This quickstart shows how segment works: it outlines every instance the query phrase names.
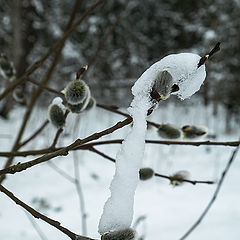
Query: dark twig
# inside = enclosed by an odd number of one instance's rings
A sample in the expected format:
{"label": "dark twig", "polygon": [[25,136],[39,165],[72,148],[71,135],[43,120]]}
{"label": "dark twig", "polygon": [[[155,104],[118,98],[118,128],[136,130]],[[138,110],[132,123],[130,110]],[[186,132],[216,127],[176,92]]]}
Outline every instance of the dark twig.
{"label": "dark twig", "polygon": [[200,59],[198,64],[198,68],[203,65],[206,61],[208,59],[217,52],[220,51],[220,42],[218,42],[215,46],[209,53],[205,55]]}
{"label": "dark twig", "polygon": [[[87,149],[89,150],[96,153],[97,154],[111,161],[111,162],[115,162],[117,161],[113,158],[100,151],[95,148],[91,146]],[[182,182],[187,182],[192,184],[195,185],[200,183],[201,184],[213,184],[216,182],[210,181],[200,181],[184,179],[181,179]],[[171,181],[174,180],[174,177],[170,176],[163,175],[158,173],[153,174],[157,177],[159,177],[167,179]]]}
{"label": "dark twig", "polygon": [[96,153],[104,158],[105,158],[115,163],[116,160],[113,158],[100,151],[93,147],[88,147],[90,148],[86,148],[89,150]]}
{"label": "dark twig", "polygon": [[27,81],[32,83],[33,84],[38,86],[38,87],[47,91],[55,94],[56,95],[61,96],[59,97],[64,97],[64,94],[59,91],[56,90],[52,88],[46,86],[40,83],[29,78],[27,78]]}
{"label": "dark twig", "polygon": [[25,203],[21,201],[21,200],[14,196],[14,194],[1,185],[0,186],[0,191],[2,192],[15,202],[18,205],[22,207],[33,216],[38,219],[40,219],[47,223],[56,228],[65,234],[70,238],[73,240],[79,239],[80,240],[93,240],[93,239],[78,235],[72,232],[66,228],[62,226],[61,227],[61,223],[50,218],[42,214],[31,207]]}
{"label": "dark twig", "polygon": [[[215,184],[215,182],[213,181],[203,181],[195,180],[181,179],[181,182],[186,182],[190,183],[194,185],[199,184]],[[171,181],[175,180],[175,178],[171,176],[168,176],[157,173],[153,174],[157,177],[159,177],[167,179]]]}
{"label": "dark twig", "polygon": [[223,172],[222,171],[222,175],[214,193],[212,198],[205,209],[201,215],[198,219],[186,233],[179,239],[182,240],[183,240],[187,238],[192,232],[201,222],[205,216],[208,212],[215,201],[217,197],[223,182],[226,175],[232,163],[237,155],[238,149],[239,151],[239,145],[232,153],[232,154]]}
{"label": "dark twig", "polygon": [[[145,141],[147,144],[151,144],[172,145],[182,145],[197,146],[195,147],[207,145],[210,146],[224,146],[235,147],[239,145],[240,145],[240,141],[229,141],[225,142],[209,141],[202,141],[194,142],[188,141],[190,142],[184,141],[176,141],[156,140],[147,140]],[[25,157],[30,155],[35,156],[33,155],[38,155],[50,153],[52,150],[48,148],[44,148],[44,149],[37,150],[33,150],[17,152],[0,152],[0,157],[20,156]],[[84,149],[84,148],[88,148],[91,146],[103,145],[110,144],[121,144],[123,140],[124,139],[116,139],[114,140],[98,141],[85,144],[82,145],[70,150],[70,151]],[[59,150],[63,148],[55,148],[55,150]]]}
{"label": "dark twig", "polygon": [[40,128],[36,130],[33,134],[24,141],[18,145],[20,146],[18,147],[23,147],[25,145],[29,142],[31,141],[41,133],[48,124],[49,122],[49,120],[46,120],[40,127]]}

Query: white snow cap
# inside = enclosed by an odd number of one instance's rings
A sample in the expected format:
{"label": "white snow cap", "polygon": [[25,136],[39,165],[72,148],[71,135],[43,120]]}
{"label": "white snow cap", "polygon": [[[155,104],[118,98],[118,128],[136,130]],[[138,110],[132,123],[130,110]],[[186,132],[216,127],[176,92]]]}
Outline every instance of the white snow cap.
{"label": "white snow cap", "polygon": [[[142,89],[144,84],[148,89],[150,91],[153,84],[153,80],[156,79],[157,75],[160,71],[168,71],[172,75],[173,79],[173,84],[177,84],[180,90],[171,94],[176,94],[179,98],[183,100],[190,97],[199,90],[206,76],[205,65],[203,65],[198,68],[198,63],[201,58],[199,55],[191,53],[181,53],[179,54],[172,54],[165,57],[159,61],[154,64],[144,72],[137,82],[133,88],[133,93],[136,93]],[[145,81],[146,77],[148,77],[148,82]]]}
{"label": "white snow cap", "polygon": [[168,71],[172,76],[173,80],[171,84],[177,84],[180,90],[175,93],[182,99],[188,98],[199,89],[205,78],[206,74],[204,65],[199,68],[197,66],[200,59],[199,55],[188,53],[183,53],[181,54],[173,54],[166,57],[154,64],[142,74],[133,86],[132,91],[134,98],[128,110],[133,119],[133,127],[123,142],[119,151],[116,157],[116,168],[114,176],[110,186],[111,195],[106,202],[104,208],[99,225],[99,232],[101,235],[107,232],[117,231],[129,228],[131,224],[133,216],[133,208],[135,191],[139,180],[139,170],[142,164],[142,160],[144,155],[146,129],[147,125],[146,120],[148,111],[152,106],[152,101],[150,97],[150,93],[151,91],[159,71]]}

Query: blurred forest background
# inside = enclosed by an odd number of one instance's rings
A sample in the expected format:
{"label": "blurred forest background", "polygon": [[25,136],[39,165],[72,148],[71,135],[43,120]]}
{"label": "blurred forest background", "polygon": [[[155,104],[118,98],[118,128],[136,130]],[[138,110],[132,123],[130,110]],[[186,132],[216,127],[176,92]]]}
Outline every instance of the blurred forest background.
{"label": "blurred forest background", "polygon": [[[76,70],[88,63],[90,67],[85,78],[98,102],[112,104],[122,107],[127,106],[131,99],[131,87],[136,79],[153,63],[170,53],[193,52],[202,55],[206,54],[217,42],[221,42],[221,51],[212,58],[207,64],[208,74],[204,85],[198,94],[205,105],[214,104],[214,114],[217,114],[218,106],[223,105],[228,112],[226,121],[230,121],[231,118],[239,121],[240,103],[240,57],[240,23],[239,19],[240,13],[240,0],[207,0],[197,1],[163,0],[159,1],[153,0],[115,0],[105,2],[101,7],[94,11],[68,39],[64,48],[62,58],[48,85],[58,90],[62,90],[67,82],[74,79]],[[0,0],[0,43],[1,49],[14,63],[19,77],[55,43],[62,35],[73,6],[74,1],[64,0],[14,0],[10,1]],[[15,103],[10,95],[0,106],[0,113],[2,117],[7,117]],[[49,58],[44,65],[33,74],[32,78],[39,82],[43,74],[47,69],[51,58]],[[26,97],[36,87],[30,83],[25,83],[21,88]],[[84,0],[80,4],[79,15],[90,5],[96,1]],[[48,93],[44,92],[38,103],[42,105],[48,105],[52,99],[47,97]],[[0,82],[1,89],[5,88],[9,83],[2,78]],[[170,101],[175,101],[174,96]]]}

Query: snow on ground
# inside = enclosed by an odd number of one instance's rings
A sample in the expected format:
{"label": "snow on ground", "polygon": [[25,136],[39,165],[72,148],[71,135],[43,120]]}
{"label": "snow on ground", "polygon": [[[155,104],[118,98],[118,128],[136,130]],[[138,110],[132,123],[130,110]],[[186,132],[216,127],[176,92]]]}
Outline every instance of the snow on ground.
{"label": "snow on ground", "polygon": [[[137,227],[139,235],[145,234],[145,240],[172,240],[179,239],[197,219],[211,198],[216,186],[206,185],[195,185],[185,184],[180,187],[172,187],[166,179],[154,178],[144,182],[140,182],[136,192],[134,210],[134,221],[144,215],[146,220],[141,221]],[[50,167],[48,163],[43,163],[28,170],[14,175],[8,175],[4,185],[23,201],[52,218],[59,221],[72,231],[81,234],[81,220],[79,204],[75,186]],[[174,146],[154,145],[146,144],[143,167],[153,167],[156,172],[163,174],[171,174],[180,170],[185,170],[189,171],[193,180],[218,180],[234,148],[226,147],[202,146],[198,147],[188,146]],[[240,156],[238,155],[227,176],[217,199],[213,206],[201,224],[187,239],[191,240],[214,239],[223,240],[227,239],[238,240],[240,235],[240,210],[239,205],[240,197],[238,179],[240,168]],[[78,155],[80,163],[80,176],[84,194],[87,214],[87,230],[88,236],[99,239],[98,224],[105,201],[109,196],[108,188],[114,173],[114,164],[91,152],[79,150]],[[211,133],[217,133],[217,140],[234,140],[238,138],[237,133],[230,135],[224,135],[225,118],[223,112],[215,119],[211,114],[211,108],[205,109],[197,102],[191,107],[184,107],[185,101],[176,106],[172,103],[166,107],[161,107],[150,116],[151,120],[160,123],[170,123],[180,126],[188,124],[206,125]],[[0,193],[0,240],[39,240],[40,238],[36,231],[32,226],[24,210],[11,201],[8,197]],[[79,138],[84,137],[113,125],[124,117],[98,109],[97,109],[82,115],[80,122]],[[0,120],[0,134],[9,134],[10,136],[0,136],[0,151],[9,151],[20,124],[19,117],[24,112],[18,109],[13,112],[9,121]],[[39,149],[50,145],[56,130],[50,124],[38,140],[27,145],[24,149]],[[66,240],[67,236],[40,220],[35,220],[47,239]],[[67,156],[52,160],[57,166],[72,176],[74,175],[72,153]],[[47,110],[37,110],[33,115],[30,129],[26,132],[25,138],[47,118]],[[74,117],[70,116],[67,120],[64,136],[59,140],[59,145],[67,145],[73,141],[72,136],[74,121]],[[115,158],[121,145],[113,145],[97,146],[98,149]],[[113,139],[125,137],[130,127],[129,126],[101,139]],[[146,139],[160,139],[155,128],[149,128]],[[36,158],[32,156],[25,158],[15,158],[16,162],[29,160]],[[4,162],[4,158],[0,158],[0,168]],[[39,206],[39,199],[44,199],[43,204]]]}

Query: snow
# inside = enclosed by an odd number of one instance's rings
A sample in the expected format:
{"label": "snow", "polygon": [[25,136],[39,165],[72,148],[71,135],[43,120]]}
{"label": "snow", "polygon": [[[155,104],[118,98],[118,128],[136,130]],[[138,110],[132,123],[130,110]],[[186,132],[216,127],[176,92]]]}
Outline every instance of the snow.
{"label": "snow", "polygon": [[149,90],[151,87],[153,82],[149,80],[147,84],[144,79],[156,79],[159,72],[164,71],[168,71],[172,75],[173,79],[173,84],[177,84],[180,89],[176,92],[171,94],[176,94],[179,98],[183,100],[190,97],[199,90],[205,79],[206,75],[205,68],[205,64],[198,68],[197,66],[199,61],[201,57],[199,55],[191,53],[182,53],[178,54],[172,54],[165,57],[151,66],[150,68],[146,70],[138,81],[135,85],[133,91],[136,92],[141,91],[141,87],[145,86]]}
{"label": "snow", "polygon": [[147,69],[136,82],[132,88],[132,91],[134,98],[129,109],[128,110],[133,119],[133,126],[130,132],[124,140],[120,150],[116,157],[116,168],[114,176],[110,186],[111,195],[105,203],[103,213],[99,225],[99,233],[103,234],[107,232],[121,230],[130,227],[132,222],[133,214],[134,197],[139,179],[139,170],[141,166],[144,155],[146,128],[147,127],[146,120],[148,109],[152,108],[152,104],[150,96],[151,91],[159,72],[167,70],[172,76],[173,82],[179,86],[178,96],[182,99],[189,97],[199,89],[204,80],[206,75],[204,66],[197,68],[198,63],[200,59],[199,55],[188,53],[184,53],[180,54],[174,54],[167,56]]}

